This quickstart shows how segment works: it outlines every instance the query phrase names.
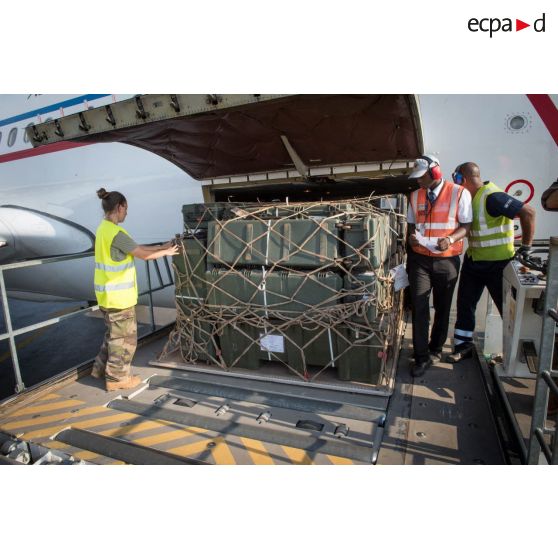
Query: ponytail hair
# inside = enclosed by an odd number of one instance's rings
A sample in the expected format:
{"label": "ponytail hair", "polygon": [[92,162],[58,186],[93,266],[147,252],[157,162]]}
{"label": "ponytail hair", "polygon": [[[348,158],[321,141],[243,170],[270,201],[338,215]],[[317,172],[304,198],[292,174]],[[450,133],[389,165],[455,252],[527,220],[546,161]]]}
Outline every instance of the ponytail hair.
{"label": "ponytail hair", "polygon": [[120,205],[128,204],[124,195],[116,191],[108,192],[103,187],[96,191],[98,197],[102,200],[102,207],[105,214],[110,214]]}

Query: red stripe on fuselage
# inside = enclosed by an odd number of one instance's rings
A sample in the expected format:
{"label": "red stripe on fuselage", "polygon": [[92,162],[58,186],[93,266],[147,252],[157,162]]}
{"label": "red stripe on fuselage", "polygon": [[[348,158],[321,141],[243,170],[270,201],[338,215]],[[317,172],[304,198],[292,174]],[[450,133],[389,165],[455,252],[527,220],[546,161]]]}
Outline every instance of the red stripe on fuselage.
{"label": "red stripe on fuselage", "polygon": [[558,147],[558,109],[552,100],[549,95],[541,94],[531,94],[527,96],[534,107],[557,145]]}
{"label": "red stripe on fuselage", "polygon": [[63,141],[49,145],[41,146],[34,148],[26,149],[0,155],[0,163],[2,163],[41,155],[75,148],[91,144],[76,142]]}

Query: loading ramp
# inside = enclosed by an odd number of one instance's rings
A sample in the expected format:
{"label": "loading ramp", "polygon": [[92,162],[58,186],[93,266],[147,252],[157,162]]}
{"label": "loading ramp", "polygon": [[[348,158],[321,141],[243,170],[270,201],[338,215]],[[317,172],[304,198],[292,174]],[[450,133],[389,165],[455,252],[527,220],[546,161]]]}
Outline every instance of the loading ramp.
{"label": "loading ramp", "polygon": [[31,403],[14,407],[0,416],[0,431],[14,438],[71,457],[74,461],[96,464],[151,463],[166,462],[224,464],[494,464],[505,462],[477,363],[471,359],[452,367],[445,364],[435,365],[424,378],[413,381],[408,371],[408,357],[410,353],[410,328],[408,324],[399,361],[394,390],[391,396],[271,382],[249,378],[221,377],[218,382],[214,374],[158,367],[152,364],[164,345],[164,338],[142,345],[134,358],[133,372],[141,375],[145,381],[140,390],[115,396],[104,391],[102,383],[88,376],[46,393]]}

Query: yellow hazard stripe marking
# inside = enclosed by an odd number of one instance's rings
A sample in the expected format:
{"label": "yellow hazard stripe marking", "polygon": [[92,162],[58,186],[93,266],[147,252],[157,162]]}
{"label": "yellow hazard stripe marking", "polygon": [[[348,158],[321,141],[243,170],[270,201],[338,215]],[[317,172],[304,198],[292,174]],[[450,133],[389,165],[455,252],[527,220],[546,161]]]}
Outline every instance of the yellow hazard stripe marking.
{"label": "yellow hazard stripe marking", "polygon": [[154,446],[166,442],[195,435],[206,431],[202,429],[191,427],[193,428],[186,428],[174,430],[132,440],[133,443],[139,444],[145,446]]}
{"label": "yellow hazard stripe marking", "polygon": [[214,439],[214,441],[217,445],[211,449],[213,457],[214,457],[216,464],[222,465],[227,464],[236,464],[234,457],[227,444],[223,437],[219,437]]}
{"label": "yellow hazard stripe marking", "polygon": [[47,401],[51,400],[58,399],[62,396],[56,393],[50,393],[38,399],[38,401]]}
{"label": "yellow hazard stripe marking", "polygon": [[80,404],[84,404],[84,402],[76,400],[64,400],[56,402],[38,405],[27,407],[18,411],[11,413],[10,417],[15,417],[46,412],[57,410],[65,408],[79,406]]}
{"label": "yellow hazard stripe marking", "polygon": [[351,465],[355,463],[350,459],[338,456],[337,456],[326,454],[326,457],[330,460],[332,464],[337,465]]}
{"label": "yellow hazard stripe marking", "polygon": [[200,440],[202,441],[195,442],[185,445],[180,446],[166,450],[169,453],[185,457],[196,453],[200,453],[209,449],[207,446],[211,440]]}
{"label": "yellow hazard stripe marking", "polygon": [[[274,461],[267,451],[263,443],[258,440],[242,437],[240,438],[255,465],[273,465]],[[132,442],[144,446],[150,446],[180,438],[180,433],[185,437],[195,434],[193,432],[175,431],[137,439]],[[208,441],[203,440],[176,448],[168,451],[183,456],[187,456],[197,452],[201,452],[208,449],[207,446]],[[324,454],[327,459],[334,465],[350,465],[354,464],[353,460],[335,455]],[[305,451],[283,446],[283,449],[289,454],[290,459],[298,461]],[[66,444],[58,441],[49,441],[43,444],[46,448],[63,450],[70,447]],[[100,456],[91,452],[91,456],[84,455],[85,451],[73,454],[75,458],[87,460]],[[109,436],[111,432],[115,432],[120,429],[112,429],[98,433]],[[312,462],[307,460],[307,464]]]}
{"label": "yellow hazard stripe marking", "polygon": [[42,444],[42,445],[47,448],[51,449],[60,450],[64,449],[69,448],[69,445],[65,443],[59,441],[53,440],[49,440]]}
{"label": "yellow hazard stripe marking", "polygon": [[90,451],[82,450],[72,454],[72,447],[66,443],[55,440],[49,440],[41,444],[43,447],[50,449],[63,451],[77,459],[90,460],[101,457],[99,454]]}
{"label": "yellow hazard stripe marking", "polygon": [[187,437],[199,433],[207,432],[203,429],[194,427],[181,427],[171,422],[160,420],[147,420],[140,423],[117,427],[101,431],[99,434],[111,437],[122,437],[140,433],[147,430],[151,430],[160,429],[166,426],[171,426],[174,430],[133,439],[129,441],[147,446],[155,445],[183,437]]}
{"label": "yellow hazard stripe marking", "polygon": [[241,440],[248,452],[250,457],[255,465],[272,465],[274,462],[270,456],[264,445],[261,441],[253,439],[241,437]]}
{"label": "yellow hazard stripe marking", "polygon": [[102,465],[126,465],[127,463],[123,461],[119,460],[113,460],[112,458],[90,451],[86,450],[82,450],[73,454],[74,458],[79,459],[86,461],[92,462],[96,460],[104,458],[111,460],[109,461]]}
{"label": "yellow hazard stripe marking", "polygon": [[[41,444],[41,445],[47,448],[51,449],[64,451],[70,455],[77,459],[81,459],[85,461],[90,461],[99,458],[104,457],[99,454],[86,450],[81,450],[75,453],[72,453],[72,447],[66,443],[55,440],[48,440]],[[118,465],[122,465],[127,463],[119,460],[114,460],[106,464],[112,465],[113,464]]]}
{"label": "yellow hazard stripe marking", "polygon": [[311,458],[307,454],[305,450],[300,449],[286,446],[281,446],[287,455],[290,460],[295,464],[302,464],[307,465],[313,463]]}
{"label": "yellow hazard stripe marking", "polygon": [[101,457],[100,454],[90,451],[86,450],[82,450],[72,454],[76,459],[81,459],[85,461],[90,460]]}
{"label": "yellow hazard stripe marking", "polygon": [[74,413],[69,412],[43,417],[39,417],[35,419],[30,419],[6,423],[1,426],[4,428],[13,428],[11,429],[21,428],[54,422],[58,422],[73,418],[96,413],[107,412],[111,409],[104,407],[95,406],[97,407],[84,408]]}
{"label": "yellow hazard stripe marking", "polygon": [[158,429],[170,423],[167,423],[163,421],[156,421],[146,420],[148,421],[143,421],[132,424],[121,426],[104,430],[98,433],[107,436],[112,436],[116,437],[130,435],[140,433],[149,430]]}
{"label": "yellow hazard stripe marking", "polygon": [[106,416],[99,418],[73,422],[74,421],[45,428],[40,430],[30,431],[25,433],[25,438],[39,438],[51,436],[64,429],[69,427],[76,428],[84,428],[84,429],[111,423],[114,422],[120,422],[138,416],[131,413],[120,413],[112,415]]}
{"label": "yellow hazard stripe marking", "polygon": [[[208,439],[173,448],[165,451],[170,453],[185,457],[190,456],[196,453],[201,453],[205,451],[210,450],[216,464],[222,465],[225,464],[237,464],[230,450],[223,437],[220,436],[213,439]],[[208,444],[212,442],[217,445],[208,448]]]}

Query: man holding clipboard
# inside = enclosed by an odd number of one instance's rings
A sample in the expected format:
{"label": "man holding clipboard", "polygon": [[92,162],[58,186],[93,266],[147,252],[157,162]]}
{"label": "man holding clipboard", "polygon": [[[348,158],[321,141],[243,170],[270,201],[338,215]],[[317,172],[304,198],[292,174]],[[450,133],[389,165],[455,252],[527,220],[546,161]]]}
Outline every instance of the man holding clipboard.
{"label": "man holding clipboard", "polygon": [[[468,234],[472,220],[471,196],[467,190],[444,179],[438,160],[434,156],[423,155],[416,160],[410,179],[417,179],[420,188],[411,193],[408,211],[409,238],[408,265],[412,309],[414,364],[410,373],[415,377],[422,376],[431,365],[441,359],[442,348],[447,338],[451,303],[460,268],[460,255],[463,249],[463,238]],[[435,310],[434,321],[429,341],[430,308],[429,303],[431,290]]]}

